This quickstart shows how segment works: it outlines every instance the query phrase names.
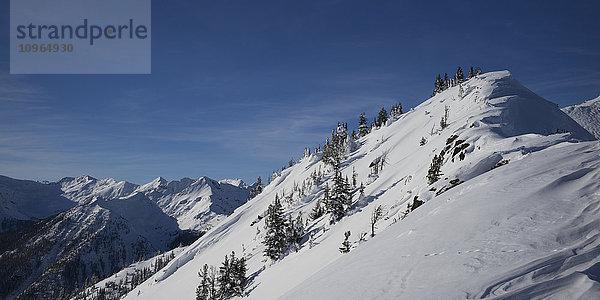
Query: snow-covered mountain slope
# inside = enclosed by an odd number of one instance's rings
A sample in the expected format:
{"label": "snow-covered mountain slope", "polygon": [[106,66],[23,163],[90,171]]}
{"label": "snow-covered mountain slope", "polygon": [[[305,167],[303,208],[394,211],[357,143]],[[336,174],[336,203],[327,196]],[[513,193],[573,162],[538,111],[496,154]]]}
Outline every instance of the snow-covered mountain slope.
{"label": "snow-covered mountain slope", "polygon": [[600,139],[600,96],[597,98],[585,101],[583,103],[563,108],[562,110],[598,139]]}
{"label": "snow-covered mountain slope", "polygon": [[[328,215],[306,221],[306,217],[323,195],[325,185],[333,186],[332,168],[321,161],[322,152],[302,158],[295,166],[283,171],[255,198],[239,208],[175,258],[169,265],[127,295],[129,299],[193,298],[199,280],[197,273],[204,264],[218,266],[226,255],[233,250],[247,259],[250,280],[245,290],[249,299],[301,298],[306,299],[352,299],[375,298],[390,299],[487,297],[504,295],[535,296],[548,291],[556,295],[588,296],[599,291],[598,247],[600,147],[590,134],[553,104],[541,98],[521,85],[506,71],[482,74],[456,87],[449,88],[359,140],[341,164],[342,174],[358,181],[353,191],[353,204],[341,221],[330,224]],[[273,263],[263,257],[264,218],[267,208],[277,195],[283,201],[287,214],[295,217],[301,212],[306,222],[306,232],[298,250]],[[441,179],[430,185],[426,178],[434,155],[442,155]],[[385,216],[376,225],[376,237],[370,238],[372,212],[381,204]],[[338,251],[346,231],[351,231],[352,249],[348,255]],[[415,198],[426,202],[404,218],[408,206]],[[442,129],[439,122],[448,110],[448,127]],[[382,168],[376,172],[372,167],[377,161]],[[365,186],[363,196],[358,190],[361,183]]]}
{"label": "snow-covered mountain slope", "polygon": [[186,247],[178,247],[168,252],[162,253],[146,260],[135,262],[110,276],[96,283],[80,292],[73,299],[118,299],[129,291],[161,269],[177,254],[181,253]]}
{"label": "snow-covered mountain slope", "polygon": [[12,297],[18,294],[20,298],[53,299],[66,296],[66,292],[72,290],[74,286],[82,286],[86,280],[94,276],[102,278],[111,274],[125,265],[140,258],[153,256],[156,252],[170,249],[170,244],[180,232],[176,220],[168,216],[151,200],[142,193],[136,193],[125,197],[109,200],[97,198],[75,207],[52,218],[46,219],[11,236],[6,235],[2,236],[3,241],[2,252],[0,256],[1,276],[3,280],[0,285],[1,297]]}
{"label": "snow-covered mountain slope", "polygon": [[500,296],[521,299],[552,296],[556,299],[597,298],[600,294],[600,284],[598,280],[600,261],[600,143],[583,143],[579,144],[560,144],[527,155],[517,162],[485,173],[431,200],[368,242],[321,269],[281,298],[288,299],[466,299]]}
{"label": "snow-covered mountain slope", "polygon": [[59,184],[47,184],[26,180],[18,180],[3,176],[0,176],[0,232],[12,229],[17,225],[18,221],[29,221],[42,219],[74,207],[77,204],[64,197]]}
{"label": "snow-covered mountain slope", "polygon": [[66,177],[57,182],[61,185],[65,197],[79,203],[83,203],[90,200],[95,197],[101,197],[107,199],[112,199],[129,195],[133,193],[138,186],[138,185],[124,181],[118,182],[111,178],[99,180],[89,176],[81,176],[76,178],[70,177]]}
{"label": "snow-covered mountain slope", "polygon": [[167,181],[160,177],[147,184],[139,187],[136,191],[143,192],[160,206],[164,212],[178,220],[180,228],[185,229],[191,229],[201,231],[207,230],[222,219],[229,215],[238,207],[246,202],[249,196],[250,191],[249,187],[240,180],[223,180],[219,182],[206,177],[195,179],[186,178],[176,181]]}

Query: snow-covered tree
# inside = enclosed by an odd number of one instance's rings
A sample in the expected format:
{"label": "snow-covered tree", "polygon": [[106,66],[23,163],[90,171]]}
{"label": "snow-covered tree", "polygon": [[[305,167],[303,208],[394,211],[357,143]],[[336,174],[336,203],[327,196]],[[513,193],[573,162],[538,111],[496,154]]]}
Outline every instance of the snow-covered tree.
{"label": "snow-covered tree", "polygon": [[287,233],[288,243],[293,250],[297,252],[300,248],[300,244],[304,235],[304,227],[303,220],[301,214],[299,214],[294,221],[290,215],[288,221]]}
{"label": "snow-covered tree", "polygon": [[347,176],[345,180],[344,179],[339,168],[335,168],[334,185],[328,200],[326,203],[327,212],[331,214],[331,224],[341,219],[345,214],[347,210],[351,204],[351,189]]}
{"label": "snow-covered tree", "polygon": [[364,112],[359,116],[359,120],[358,135],[360,137],[365,136],[367,133],[368,135],[369,129],[367,124],[367,120]]}
{"label": "snow-covered tree", "polygon": [[309,216],[312,220],[316,220],[317,219],[325,214],[325,209],[322,204],[320,199],[318,199]]}
{"label": "snow-covered tree", "polygon": [[233,287],[232,290],[233,294],[237,296],[243,296],[243,290],[246,284],[247,280],[247,274],[246,276],[247,270],[246,259],[243,257],[239,258],[235,258],[233,251],[232,253],[231,262],[232,274],[231,278]]}
{"label": "snow-covered tree", "polygon": [[474,71],[473,66],[471,66],[469,72],[468,71],[468,75],[467,79],[470,79],[474,77],[475,76],[475,72]]}
{"label": "snow-covered tree", "polygon": [[383,106],[379,112],[376,123],[377,126],[379,127],[384,126],[388,119],[388,114],[384,107]]}
{"label": "snow-covered tree", "polygon": [[403,113],[402,108],[402,104],[400,103],[397,104],[392,106],[390,113],[390,115],[392,118],[396,118],[400,116]]}
{"label": "snow-covered tree", "polygon": [[256,187],[255,192],[256,190],[256,195],[260,194],[263,190],[263,185],[261,177],[259,176],[257,179]]}
{"label": "snow-covered tree", "polygon": [[443,161],[443,153],[442,153],[438,156],[439,155],[434,155],[432,162],[428,171],[427,178],[429,184],[432,184],[439,180],[442,174],[441,172],[441,168]]}
{"label": "snow-covered tree", "polygon": [[445,106],[445,108],[444,115],[440,121],[440,126],[442,130],[446,128],[448,126],[447,122],[448,122],[449,111],[449,107],[447,106]]}
{"label": "snow-covered tree", "polygon": [[[203,298],[206,299],[225,299],[234,296],[242,296],[244,287],[246,283],[247,279],[246,275],[247,269],[245,258],[237,258],[234,251],[232,251],[230,256],[226,256],[220,268],[219,266],[219,273],[216,280],[218,285],[217,297],[211,298]],[[204,281],[203,280],[200,286],[202,291],[206,289],[203,287]],[[203,272],[208,267],[204,267]],[[198,295],[198,289],[197,291],[197,297]]]}
{"label": "snow-covered tree", "polygon": [[444,90],[450,87],[450,82],[448,76],[447,72],[446,74],[445,72],[443,83],[443,90]]}
{"label": "snow-covered tree", "polygon": [[433,94],[434,96],[443,91],[443,85],[440,74],[439,73],[436,77],[434,85],[434,89]]}
{"label": "snow-covered tree", "polygon": [[462,84],[460,83],[464,82],[464,76],[462,68],[459,66],[457,70],[456,75],[457,84]]}
{"label": "snow-covered tree", "polygon": [[201,277],[201,282],[196,291],[196,300],[215,300],[219,298],[217,287],[216,276],[216,271],[214,267],[206,264],[202,267],[202,271],[197,274]]}
{"label": "snow-covered tree", "polygon": [[264,255],[276,261],[282,255],[286,248],[286,228],[287,226],[286,221],[283,215],[283,208],[277,194],[274,202],[269,205],[265,219],[265,226],[266,232],[263,243],[266,247],[264,251]]}
{"label": "snow-covered tree", "polygon": [[219,268],[219,273],[217,279],[219,291],[220,298],[225,298],[231,295],[233,286],[232,285],[232,274],[231,270],[232,260],[226,255],[224,260],[222,264]]}

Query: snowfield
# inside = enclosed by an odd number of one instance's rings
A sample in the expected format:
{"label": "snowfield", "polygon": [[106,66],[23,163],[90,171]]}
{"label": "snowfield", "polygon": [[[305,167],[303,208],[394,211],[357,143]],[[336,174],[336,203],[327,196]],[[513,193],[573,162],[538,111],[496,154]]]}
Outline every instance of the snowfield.
{"label": "snowfield", "polygon": [[[233,251],[247,258],[249,282],[245,290],[248,299],[426,299],[509,298],[598,299],[600,294],[600,142],[552,103],[541,98],[517,82],[507,70],[483,74],[442,92],[349,145],[341,170],[349,178],[356,172],[357,186],[364,184],[364,196],[354,187],[352,207],[343,219],[331,225],[327,214],[315,220],[306,219],[318,199],[322,198],[325,184],[332,186],[332,169],[320,160],[321,153],[307,155],[291,167],[277,174],[263,192],[222,220],[203,236],[176,256],[167,266],[127,295],[126,299],[193,299],[199,280],[197,273],[204,264],[219,266],[225,255]],[[281,198],[288,215],[295,217],[301,213],[306,223],[306,234],[299,250],[273,262],[263,257],[264,214],[277,195]],[[433,156],[444,150],[441,180],[429,185],[426,178]],[[376,236],[370,237],[370,216],[379,204],[384,207],[384,218],[377,223]],[[352,249],[347,255],[338,251],[346,231],[351,231]],[[426,202],[405,217],[404,212],[415,197]],[[375,175],[369,165],[384,158],[383,168]],[[448,109],[448,127],[440,129],[440,120]],[[322,178],[314,179],[314,173],[323,174]]]}

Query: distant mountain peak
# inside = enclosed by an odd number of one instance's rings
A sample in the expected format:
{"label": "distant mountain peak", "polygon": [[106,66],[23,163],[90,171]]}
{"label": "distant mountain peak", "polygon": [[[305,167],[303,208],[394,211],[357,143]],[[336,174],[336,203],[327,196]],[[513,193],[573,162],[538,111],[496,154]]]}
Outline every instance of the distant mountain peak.
{"label": "distant mountain peak", "polygon": [[563,108],[562,111],[568,115],[594,136],[596,139],[600,139],[600,96],[593,99],[587,100],[579,104]]}

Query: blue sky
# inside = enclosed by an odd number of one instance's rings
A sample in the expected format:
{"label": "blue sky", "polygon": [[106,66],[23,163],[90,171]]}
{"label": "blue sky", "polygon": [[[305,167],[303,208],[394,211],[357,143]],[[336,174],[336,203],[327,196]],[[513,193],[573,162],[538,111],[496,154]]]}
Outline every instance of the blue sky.
{"label": "blue sky", "polygon": [[160,175],[170,180],[184,177],[241,178],[251,183],[260,175],[264,177],[303,152],[303,148],[321,143],[338,121],[347,121],[354,128],[361,111],[371,119],[382,106],[389,107],[400,100],[405,108],[416,106],[430,96],[436,74],[455,71],[457,66],[479,66],[485,71],[508,69],[523,84],[546,99],[566,106],[599,96],[600,90],[600,21],[597,17],[600,6],[596,1],[555,2],[551,1],[480,1],[432,3],[426,0],[416,4],[399,1],[152,1],[152,75],[9,75],[9,0],[0,3],[0,86],[0,174],[23,179],[50,180],[86,174],[99,178],[110,177],[142,184]]}

